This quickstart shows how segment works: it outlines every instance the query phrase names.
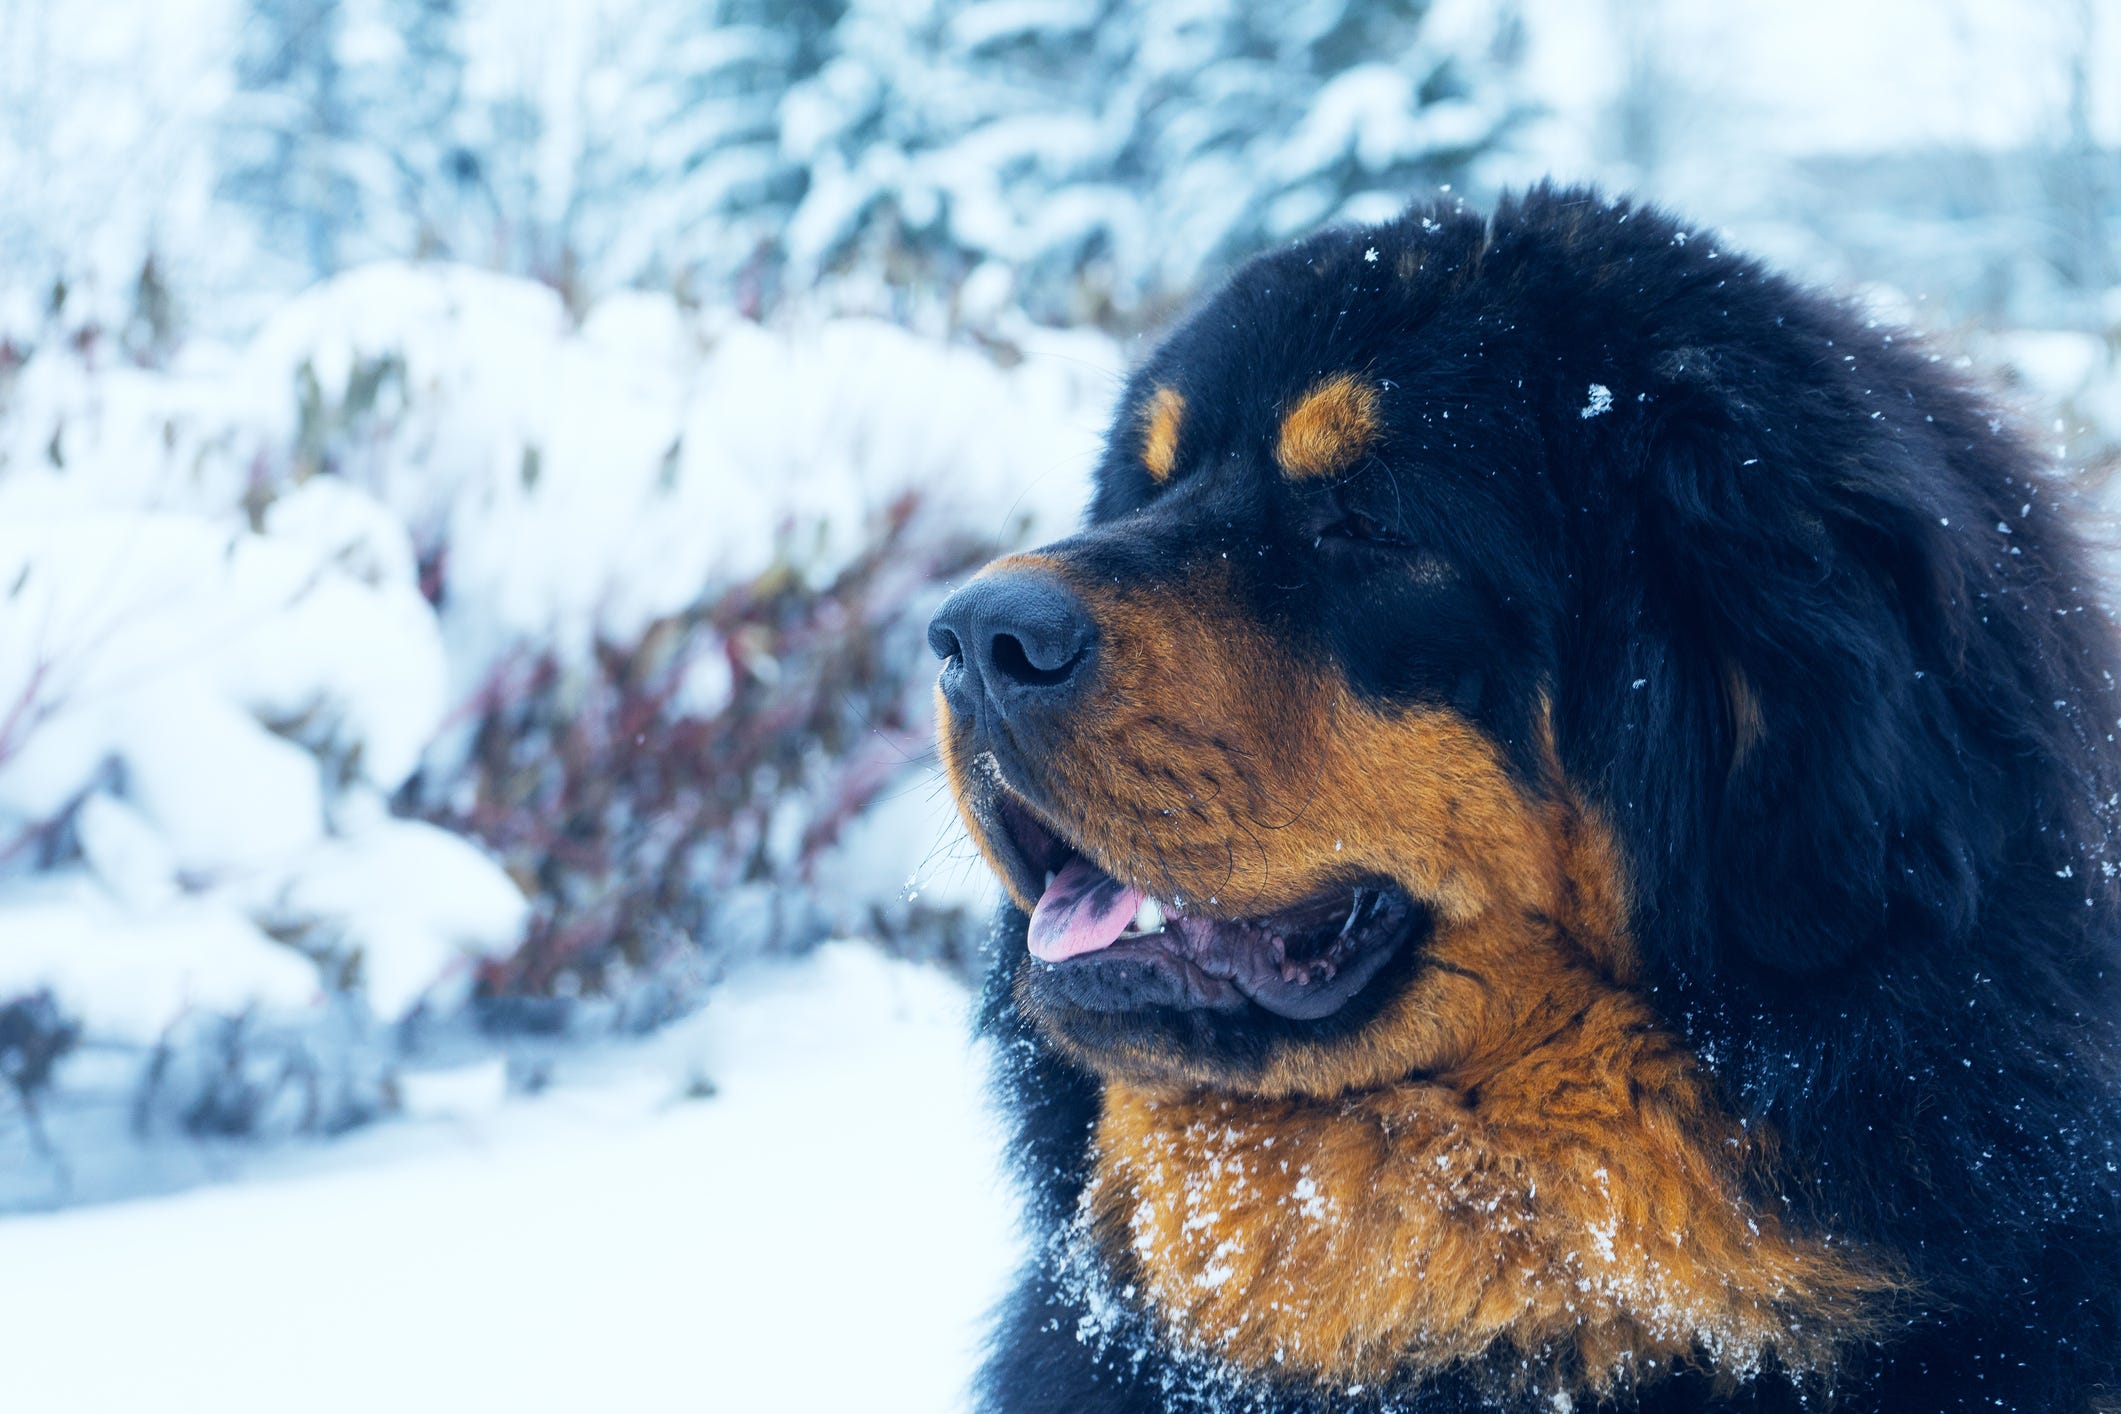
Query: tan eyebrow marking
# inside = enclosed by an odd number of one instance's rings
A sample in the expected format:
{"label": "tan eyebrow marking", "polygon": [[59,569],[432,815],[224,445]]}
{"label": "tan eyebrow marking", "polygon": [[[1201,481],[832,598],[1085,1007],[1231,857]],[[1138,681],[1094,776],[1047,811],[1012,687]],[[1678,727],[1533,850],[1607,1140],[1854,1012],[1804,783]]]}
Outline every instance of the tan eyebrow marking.
{"label": "tan eyebrow marking", "polygon": [[1328,376],[1306,393],[1282,420],[1276,457],[1286,475],[1296,479],[1326,476],[1347,468],[1372,445],[1381,429],[1378,390],[1351,374],[1339,373]]}
{"label": "tan eyebrow marking", "polygon": [[1145,428],[1141,460],[1153,479],[1160,483],[1168,480],[1175,469],[1179,430],[1185,404],[1182,395],[1168,385],[1157,388],[1144,408],[1143,417]]}

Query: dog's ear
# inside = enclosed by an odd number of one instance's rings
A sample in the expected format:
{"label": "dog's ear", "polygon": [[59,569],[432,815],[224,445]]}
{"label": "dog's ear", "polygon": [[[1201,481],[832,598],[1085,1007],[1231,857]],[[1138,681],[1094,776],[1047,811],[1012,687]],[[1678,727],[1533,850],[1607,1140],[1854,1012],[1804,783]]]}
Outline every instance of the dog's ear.
{"label": "dog's ear", "polygon": [[[1950,473],[1918,463],[1941,439],[1887,427],[1835,384],[1806,384],[1801,375],[1691,348],[1667,354],[1635,404],[1563,429],[1589,478],[1574,493],[1577,606],[1564,640],[1555,692],[1556,743],[1566,774],[1601,806],[1628,849],[1644,949],[1691,976],[1742,964],[1770,972],[1810,974],[1896,940],[1962,937],[1975,918],[1982,879],[2000,856],[2006,824],[1995,816],[1999,751],[1969,722],[1954,681],[2000,669],[1968,658],[1993,651],[1966,629],[1989,585],[1968,542],[1990,526],[1961,523],[1979,508]],[[1744,390],[1794,386],[1808,389],[1784,407],[1765,407]]]}

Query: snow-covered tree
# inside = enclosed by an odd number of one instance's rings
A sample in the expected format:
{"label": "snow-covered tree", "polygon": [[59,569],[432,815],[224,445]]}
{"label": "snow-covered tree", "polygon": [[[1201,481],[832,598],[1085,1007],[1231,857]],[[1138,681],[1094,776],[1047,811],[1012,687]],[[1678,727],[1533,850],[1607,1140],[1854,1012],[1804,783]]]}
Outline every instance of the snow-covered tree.
{"label": "snow-covered tree", "polygon": [[463,144],[464,61],[458,0],[247,0],[244,43],[236,64],[237,93],[226,118],[223,194],[255,219],[266,247],[312,276],[332,273],[352,262],[384,255],[446,254],[483,259],[490,205],[481,194],[479,161]]}
{"label": "snow-covered tree", "polygon": [[721,285],[778,266],[776,233],[803,190],[803,173],[782,154],[777,115],[782,95],[810,68],[838,13],[837,0],[593,0],[577,5],[516,12],[497,0],[457,0],[478,73],[457,72],[453,159],[445,168],[460,185],[459,222],[437,245],[458,257],[546,280],[576,300],[628,283]]}
{"label": "snow-covered tree", "polygon": [[1120,315],[1192,288],[1211,267],[1327,220],[1375,217],[1400,208],[1412,194],[1466,179],[1473,161],[1503,138],[1524,109],[1511,81],[1518,27],[1509,7],[1410,0],[1178,0],[1051,0],[852,0],[820,73],[793,92],[783,110],[783,142],[810,170],[806,194],[788,234],[788,255],[798,277],[877,263],[906,281],[949,284],[987,260],[1014,276],[1021,301],[1044,317]]}
{"label": "snow-covered tree", "polygon": [[344,15],[340,0],[247,0],[236,72],[238,92],[228,108],[223,193],[251,213],[269,249],[319,275],[342,267],[348,240],[366,228],[359,184],[348,162],[356,129],[340,52]]}
{"label": "snow-covered tree", "polygon": [[401,243],[409,238],[415,253],[444,253],[477,260],[488,223],[478,158],[468,147],[464,124],[466,60],[461,32],[461,0],[375,0],[365,16],[368,39],[355,72],[357,119],[364,147],[378,152],[388,161],[387,188]]}
{"label": "snow-covered tree", "polygon": [[[605,0],[506,26],[500,0],[246,0],[252,11],[227,190],[318,274],[355,254],[439,251],[538,276],[577,293],[638,281],[688,286],[714,302],[760,309],[783,287],[867,287],[858,303],[933,307],[978,271],[987,297],[1010,295],[1040,318],[1127,320],[1193,288],[1213,267],[1326,220],[1383,216],[1420,192],[1463,180],[1523,111],[1513,82],[1516,24],[1508,0]],[[469,83],[460,30],[483,23],[486,40],[517,52]]]}
{"label": "snow-covered tree", "polygon": [[756,307],[760,281],[777,265],[778,237],[806,186],[806,173],[783,152],[779,111],[784,94],[819,67],[827,39],[844,12],[843,0],[649,0],[628,16],[624,41],[606,57],[603,108],[590,111],[580,172],[583,256],[606,279],[656,278],[706,286],[702,293]]}

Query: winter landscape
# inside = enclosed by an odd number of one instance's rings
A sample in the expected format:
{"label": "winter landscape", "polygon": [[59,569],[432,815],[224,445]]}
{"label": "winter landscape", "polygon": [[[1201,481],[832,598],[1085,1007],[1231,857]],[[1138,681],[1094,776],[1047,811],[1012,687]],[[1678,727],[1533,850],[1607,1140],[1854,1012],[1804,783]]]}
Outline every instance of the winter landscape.
{"label": "winter landscape", "polygon": [[10,1409],[954,1409],[1016,1250],[968,1005],[995,887],[956,825],[932,755],[927,614],[974,567],[1072,526],[1118,382],[1148,334],[1242,256],[1331,221],[1382,219],[1413,197],[1472,202],[1549,172],[1667,200],[1981,368],[2099,498],[2121,446],[2121,20],[2089,1],[1681,6],[1661,3],[1042,0],[0,0],[0,711],[0,1327]]}

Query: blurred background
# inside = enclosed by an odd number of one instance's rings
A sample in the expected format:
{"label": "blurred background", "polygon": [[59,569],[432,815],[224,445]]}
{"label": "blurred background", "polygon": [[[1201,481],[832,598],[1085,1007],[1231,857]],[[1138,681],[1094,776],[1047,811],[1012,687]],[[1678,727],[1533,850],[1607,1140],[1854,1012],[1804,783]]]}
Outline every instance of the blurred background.
{"label": "blurred background", "polygon": [[2097,479],[2121,446],[2121,10],[2086,0],[517,0],[0,0],[0,1372],[10,1409],[436,1408],[951,1409],[971,1365],[979,1315],[1017,1258],[966,1010],[995,889],[956,828],[931,755],[926,615],[954,579],[1073,524],[1109,405],[1143,340],[1246,255],[1330,222],[1384,219],[1415,197],[1475,205],[1546,174],[1642,194],[1971,361],[2061,461]]}

